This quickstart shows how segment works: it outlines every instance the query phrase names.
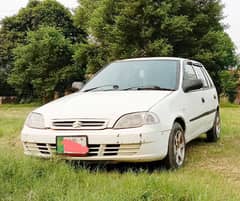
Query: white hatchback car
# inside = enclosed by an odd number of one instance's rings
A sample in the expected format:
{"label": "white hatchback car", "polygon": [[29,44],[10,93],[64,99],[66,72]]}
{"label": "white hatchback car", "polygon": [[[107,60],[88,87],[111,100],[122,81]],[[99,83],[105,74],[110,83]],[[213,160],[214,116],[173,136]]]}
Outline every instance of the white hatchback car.
{"label": "white hatchback car", "polygon": [[33,111],[27,118],[21,134],[25,154],[43,157],[59,156],[66,159],[74,160],[118,162],[143,162],[160,160],[164,159],[168,168],[178,168],[183,164],[185,157],[185,144],[191,140],[206,132],[208,141],[217,141],[220,136],[220,121],[218,96],[212,80],[201,63],[187,59],[158,57],[156,58],[140,58],[117,61],[110,64],[93,77],[80,91],[47,104]]}

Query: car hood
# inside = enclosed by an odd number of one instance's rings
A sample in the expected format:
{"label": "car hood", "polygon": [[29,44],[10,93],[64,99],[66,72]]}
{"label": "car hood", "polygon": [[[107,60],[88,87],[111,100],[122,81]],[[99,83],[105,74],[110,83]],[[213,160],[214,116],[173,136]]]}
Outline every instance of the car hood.
{"label": "car hood", "polygon": [[100,92],[78,92],[70,95],[49,103],[35,110],[35,111],[44,115],[44,118],[49,120],[54,119],[93,119],[101,119],[116,120],[121,116],[128,113],[143,111],[147,111],[155,104],[163,99],[173,91],[102,91]]}

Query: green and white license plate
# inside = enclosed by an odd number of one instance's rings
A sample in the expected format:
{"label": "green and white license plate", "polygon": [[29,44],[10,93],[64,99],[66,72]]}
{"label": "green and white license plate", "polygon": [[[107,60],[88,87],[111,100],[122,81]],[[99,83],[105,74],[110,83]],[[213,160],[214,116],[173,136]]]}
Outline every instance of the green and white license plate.
{"label": "green and white license plate", "polygon": [[80,154],[84,155],[88,153],[87,138],[87,136],[57,136],[56,139],[56,152],[59,154]]}

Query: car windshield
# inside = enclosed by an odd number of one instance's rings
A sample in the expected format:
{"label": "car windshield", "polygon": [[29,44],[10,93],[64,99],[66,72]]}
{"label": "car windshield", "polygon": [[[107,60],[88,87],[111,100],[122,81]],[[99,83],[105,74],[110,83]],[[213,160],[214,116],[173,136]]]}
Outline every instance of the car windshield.
{"label": "car windshield", "polygon": [[177,81],[178,79],[178,75],[179,61],[173,60],[130,60],[128,61],[121,61],[115,62],[110,64],[101,71],[92,79],[87,83],[81,91],[92,91],[115,90],[176,90],[178,85]]}

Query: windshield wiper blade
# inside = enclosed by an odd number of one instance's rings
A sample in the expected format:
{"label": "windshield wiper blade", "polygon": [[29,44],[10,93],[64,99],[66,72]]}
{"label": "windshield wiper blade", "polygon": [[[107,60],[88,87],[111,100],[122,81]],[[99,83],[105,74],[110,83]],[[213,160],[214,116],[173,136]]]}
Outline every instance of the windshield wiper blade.
{"label": "windshield wiper blade", "polygon": [[120,88],[119,87],[118,85],[101,85],[103,86],[99,86],[84,90],[83,92],[87,92],[102,88],[107,87],[113,87],[111,88],[115,90]]}
{"label": "windshield wiper blade", "polygon": [[122,90],[158,90],[171,91],[175,91],[175,89],[164,88],[156,85],[151,85],[153,86],[142,86],[130,87]]}

